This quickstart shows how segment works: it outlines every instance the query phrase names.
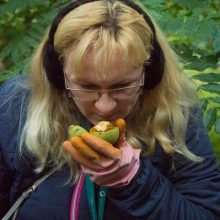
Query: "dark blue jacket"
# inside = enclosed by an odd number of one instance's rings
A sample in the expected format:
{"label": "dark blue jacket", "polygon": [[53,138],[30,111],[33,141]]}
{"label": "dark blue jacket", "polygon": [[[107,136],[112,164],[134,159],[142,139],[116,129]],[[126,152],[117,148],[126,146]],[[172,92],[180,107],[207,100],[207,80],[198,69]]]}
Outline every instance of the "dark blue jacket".
{"label": "dark blue jacket", "polygon": [[[156,148],[156,152],[153,157],[148,157],[142,156],[140,169],[135,177],[129,185],[118,189],[108,189],[108,195],[105,209],[104,220],[203,220],[220,219],[220,172],[219,172],[216,159],[211,149],[209,138],[203,124],[199,110],[194,110],[193,115],[189,121],[187,133],[187,145],[192,152],[204,158],[204,162],[200,163],[196,163],[186,159],[178,153],[173,156],[167,156],[161,149],[159,145]],[[14,93],[13,98],[8,99],[8,94],[13,92],[13,88],[19,85],[25,78],[20,76],[10,80],[0,87],[0,216],[1,218],[4,214],[24,190],[35,180],[40,176],[33,173],[34,159],[30,157],[23,159],[19,156],[18,150],[20,138],[20,133],[25,120],[27,103],[28,103],[29,91],[22,87],[18,92]],[[68,167],[61,171],[55,173],[42,183],[37,190],[25,201],[20,210],[17,219],[22,220],[69,220],[69,215],[70,203],[73,187],[71,184],[66,184],[69,173]],[[86,190],[83,186],[80,205],[80,220],[87,220],[91,219],[88,214],[88,207],[86,197]]]}

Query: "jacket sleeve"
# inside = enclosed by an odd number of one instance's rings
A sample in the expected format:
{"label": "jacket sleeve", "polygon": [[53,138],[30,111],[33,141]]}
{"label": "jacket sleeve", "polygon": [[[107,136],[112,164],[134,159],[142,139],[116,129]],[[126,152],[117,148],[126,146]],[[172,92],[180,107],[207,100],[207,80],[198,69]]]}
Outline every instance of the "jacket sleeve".
{"label": "jacket sleeve", "polygon": [[129,215],[128,219],[141,220],[145,219],[170,220],[174,219],[183,220],[189,219],[212,220],[220,219],[220,173],[218,169],[217,161],[211,149],[211,145],[201,117],[200,111],[197,109],[193,114],[189,121],[187,135],[187,145],[190,150],[198,156],[203,157],[204,161],[200,163],[191,161],[181,155],[177,154],[173,157],[173,162],[174,168],[162,174],[158,168],[154,166],[151,159],[146,157],[141,157],[141,166],[138,173],[129,186],[118,189],[109,189],[109,199],[119,208]]}
{"label": "jacket sleeve", "polygon": [[10,185],[12,177],[8,168],[5,163],[3,159],[2,152],[1,150],[0,152],[0,187],[0,219],[5,214],[9,207],[9,190],[11,185]]}
{"label": "jacket sleeve", "polygon": [[19,76],[9,80],[4,83],[0,88],[0,218],[4,215],[11,205],[11,204],[16,197],[16,186],[18,189],[18,184],[19,178],[16,179],[15,175],[19,169],[18,162],[20,158],[18,155],[18,153],[20,130],[22,118],[20,114],[24,105],[22,105],[27,96],[25,90],[22,90],[19,85],[21,82],[23,77]]}

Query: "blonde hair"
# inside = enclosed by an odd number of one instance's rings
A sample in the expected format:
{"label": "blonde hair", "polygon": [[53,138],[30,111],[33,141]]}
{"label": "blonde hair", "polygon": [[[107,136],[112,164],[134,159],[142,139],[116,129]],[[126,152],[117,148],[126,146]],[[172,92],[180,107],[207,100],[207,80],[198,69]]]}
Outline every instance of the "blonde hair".
{"label": "blonde hair", "polygon": [[[54,46],[64,64],[73,46],[75,72],[79,73],[84,71],[84,63],[88,52],[91,47],[94,51],[94,65],[96,65],[101,58],[103,64],[101,70],[96,74],[111,74],[111,66],[118,54],[123,58],[123,68],[131,69],[144,63],[144,61],[149,59],[151,48],[152,31],[142,16],[138,12],[119,1],[97,1],[85,4],[69,12],[60,22],[54,37]],[[178,152],[193,160],[198,161],[199,159],[188,150],[185,144],[185,135],[190,109],[195,104],[197,100],[195,91],[191,84],[182,73],[176,56],[168,44],[157,25],[155,25],[158,41],[164,53],[165,59],[165,67],[162,82],[155,88],[149,91],[143,91],[135,108],[126,120],[129,139],[139,145],[138,138],[146,143],[148,147],[145,153],[149,154],[153,154],[157,140],[165,152],[169,154],[174,152]],[[63,150],[62,143],[67,137],[67,129],[70,124],[80,123],[80,113],[72,100],[68,98],[67,92],[58,90],[48,82],[43,65],[43,56],[48,36],[47,34],[32,59],[30,80],[32,94],[28,109],[27,120],[23,131],[22,142],[25,142],[25,149],[31,152],[38,160],[37,171],[39,172],[44,169],[49,160],[55,166],[61,167],[66,163],[71,167],[72,174],[76,174],[77,167],[68,154]]]}

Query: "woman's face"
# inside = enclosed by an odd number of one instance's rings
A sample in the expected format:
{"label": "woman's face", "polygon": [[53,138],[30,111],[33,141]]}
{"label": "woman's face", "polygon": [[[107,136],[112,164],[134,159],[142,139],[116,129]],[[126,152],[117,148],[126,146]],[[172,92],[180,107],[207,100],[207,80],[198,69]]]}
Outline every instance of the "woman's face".
{"label": "woman's face", "polygon": [[[113,122],[119,118],[126,118],[134,107],[138,99],[140,93],[136,93],[132,96],[127,97],[129,98],[117,99],[116,97],[112,97],[111,92],[104,90],[110,90],[115,88],[119,88],[128,86],[139,85],[143,78],[143,67],[141,66],[132,70],[128,71],[124,71],[119,67],[121,67],[120,62],[116,62],[113,69],[108,77],[97,77],[96,71],[93,67],[92,62],[88,57],[86,67],[86,72],[77,77],[73,76],[75,75],[71,68],[73,64],[72,63],[71,54],[67,59],[65,67],[66,82],[70,88],[91,89],[95,90],[99,90],[99,97],[94,100],[87,101],[81,99],[73,98],[74,101],[78,108],[81,112],[92,124],[96,124],[98,121],[105,120]],[[74,91],[69,90],[70,94],[74,97]],[[88,91],[87,97],[91,95]]]}

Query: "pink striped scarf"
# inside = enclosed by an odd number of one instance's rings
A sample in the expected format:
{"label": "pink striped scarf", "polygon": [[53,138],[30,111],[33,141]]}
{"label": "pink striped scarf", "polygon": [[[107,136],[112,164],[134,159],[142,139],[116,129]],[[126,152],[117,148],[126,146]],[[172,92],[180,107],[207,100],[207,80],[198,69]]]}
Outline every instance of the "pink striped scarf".
{"label": "pink striped scarf", "polygon": [[71,201],[70,214],[70,220],[78,220],[79,216],[79,211],[80,201],[81,193],[85,177],[83,173],[81,171],[79,177],[79,178],[74,187],[74,189],[72,195]]}

